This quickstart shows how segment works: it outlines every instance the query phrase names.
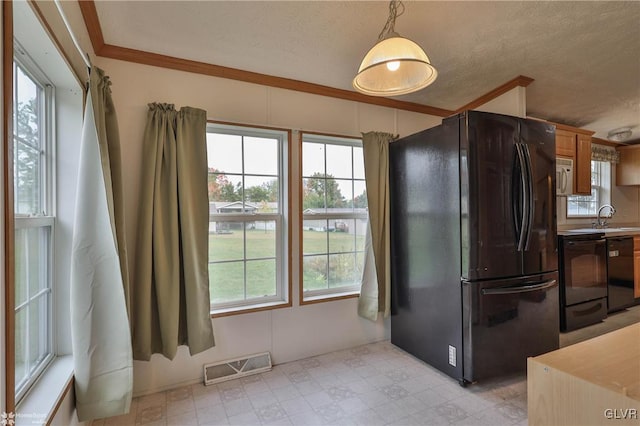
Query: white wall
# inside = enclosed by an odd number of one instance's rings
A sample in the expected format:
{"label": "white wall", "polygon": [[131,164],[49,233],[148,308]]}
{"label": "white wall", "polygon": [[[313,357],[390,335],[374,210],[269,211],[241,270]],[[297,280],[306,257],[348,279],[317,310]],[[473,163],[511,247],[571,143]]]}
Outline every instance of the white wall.
{"label": "white wall", "polygon": [[615,186],[616,167],[613,164],[612,171],[612,179],[614,183],[611,192],[611,203],[616,209],[616,213],[612,219],[609,222],[613,224],[633,224],[640,225],[640,187],[636,186]]}
{"label": "white wall", "polygon": [[491,112],[521,117],[526,117],[526,87],[518,86],[477,108],[475,109],[479,111]]}

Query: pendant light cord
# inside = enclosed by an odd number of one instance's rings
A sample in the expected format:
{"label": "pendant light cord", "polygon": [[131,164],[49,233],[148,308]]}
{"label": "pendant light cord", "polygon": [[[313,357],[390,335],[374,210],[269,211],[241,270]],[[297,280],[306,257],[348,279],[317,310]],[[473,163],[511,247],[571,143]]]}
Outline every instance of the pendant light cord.
{"label": "pendant light cord", "polygon": [[388,19],[379,35],[378,39],[379,41],[383,39],[390,33],[395,33],[395,24],[396,18],[404,13],[405,9],[404,5],[402,1],[392,0],[389,5],[389,14]]}

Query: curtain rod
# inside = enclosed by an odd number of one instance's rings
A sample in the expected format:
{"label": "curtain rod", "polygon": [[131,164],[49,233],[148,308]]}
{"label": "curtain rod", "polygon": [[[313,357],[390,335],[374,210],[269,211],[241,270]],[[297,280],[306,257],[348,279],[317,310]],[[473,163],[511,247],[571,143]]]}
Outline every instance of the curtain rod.
{"label": "curtain rod", "polygon": [[84,52],[83,51],[70,25],[65,13],[62,8],[60,0],[53,0],[61,16],[66,27],[77,50],[80,54],[82,58],[90,72],[91,64],[88,53]]}

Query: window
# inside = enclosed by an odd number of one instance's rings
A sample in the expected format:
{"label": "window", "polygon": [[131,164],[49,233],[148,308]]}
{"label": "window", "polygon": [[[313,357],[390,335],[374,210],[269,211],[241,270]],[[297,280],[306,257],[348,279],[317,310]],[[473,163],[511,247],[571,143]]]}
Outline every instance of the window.
{"label": "window", "polygon": [[367,201],[364,174],[364,165],[362,143],[359,139],[340,138],[307,134],[302,135],[302,263],[303,300],[311,300],[353,294],[359,291],[364,261],[365,235],[368,224]]}
{"label": "window", "polygon": [[599,208],[602,204],[609,203],[610,193],[609,195],[611,176],[611,170],[610,163],[603,161],[591,161],[591,196],[577,195],[567,196],[567,217],[595,217]]}
{"label": "window", "polygon": [[210,208],[209,241],[209,263],[211,306],[213,311],[282,303],[288,301],[287,286],[283,283],[288,282],[286,266],[287,241],[285,201],[288,197],[285,182],[285,154],[288,132],[257,128],[246,128],[234,126],[210,124],[207,131],[208,185]]}
{"label": "window", "polygon": [[15,232],[15,389],[17,401],[21,398],[53,358],[52,325],[52,251],[54,231],[53,200],[53,159],[52,124],[53,88],[36,66],[30,63],[22,63],[15,59],[13,66],[14,75],[13,112],[14,198]]}

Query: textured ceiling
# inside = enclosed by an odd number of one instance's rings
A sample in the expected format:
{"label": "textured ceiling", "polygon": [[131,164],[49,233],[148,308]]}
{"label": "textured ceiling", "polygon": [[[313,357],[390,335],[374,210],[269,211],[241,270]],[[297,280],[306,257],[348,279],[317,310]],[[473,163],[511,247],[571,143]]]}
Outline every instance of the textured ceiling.
{"label": "textured ceiling", "polygon": [[[420,2],[406,1],[406,13],[397,19],[396,31],[422,45],[440,74],[436,82],[421,91],[397,99],[454,110],[519,75],[525,75],[535,80],[527,89],[527,114],[596,131],[596,136],[605,138],[611,129],[628,126],[634,127],[634,139],[640,138],[640,2],[537,2]],[[388,14],[388,2],[288,1],[203,1],[97,1],[96,6],[106,43],[255,72],[352,90],[351,81],[364,54],[375,42]]]}

